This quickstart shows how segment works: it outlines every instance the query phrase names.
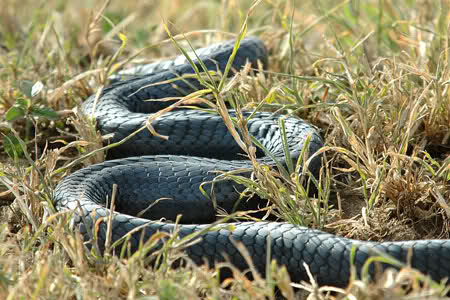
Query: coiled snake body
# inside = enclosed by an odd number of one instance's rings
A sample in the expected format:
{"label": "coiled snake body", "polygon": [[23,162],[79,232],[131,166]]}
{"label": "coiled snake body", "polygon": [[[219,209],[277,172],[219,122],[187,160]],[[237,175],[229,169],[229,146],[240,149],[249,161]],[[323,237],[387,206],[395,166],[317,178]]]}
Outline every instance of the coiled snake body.
{"label": "coiled snake body", "polygon": [[[242,159],[242,152],[219,116],[205,111],[181,109],[172,111],[153,121],[152,125],[159,134],[168,136],[169,140],[164,140],[145,130],[120,146],[112,149],[109,155],[116,159],[93,165],[75,172],[66,178],[55,188],[53,199],[57,210],[74,210],[73,222],[88,242],[90,232],[98,219],[109,215],[106,202],[111,197],[113,184],[117,184],[116,210],[112,222],[112,243],[139,226],[145,226],[144,241],[158,231],[172,232],[175,228],[173,224],[155,221],[160,218],[175,219],[178,214],[183,214],[183,221],[189,223],[214,221],[215,208],[211,200],[206,198],[199,189],[201,183],[211,181],[222,171],[251,168],[251,162]],[[196,263],[200,264],[206,261],[212,266],[215,262],[224,261],[224,253],[235,266],[241,269],[248,269],[247,264],[230,239],[245,245],[256,267],[261,274],[265,273],[267,246],[269,234],[271,239],[270,257],[287,268],[293,281],[308,280],[304,266],[306,263],[319,284],[343,286],[349,281],[352,247],[354,251],[353,263],[359,273],[369,257],[379,251],[407,263],[408,251],[412,251],[411,265],[438,281],[450,276],[450,240],[430,240],[380,243],[351,240],[316,230],[279,222],[241,222],[218,225],[219,229],[202,234],[202,240],[184,251]],[[177,89],[172,81],[181,75],[194,73],[191,65],[181,56],[174,60],[145,66],[137,71],[147,74],[114,83],[104,90],[95,104],[95,96],[91,96],[82,106],[82,112],[87,115],[94,115],[101,134],[113,133],[112,141],[119,141],[145,124],[148,116],[173,103],[173,101],[150,101],[146,100],[183,96],[203,87],[192,77],[176,81]],[[279,116],[268,113],[257,113],[248,122],[249,133],[262,143],[279,161],[285,161],[278,122]],[[294,163],[298,158],[307,136],[312,136],[308,148],[310,156],[322,146],[322,140],[315,128],[300,119],[290,117],[285,119],[289,150]],[[246,38],[241,43],[233,64],[234,69],[239,70],[247,61],[256,67],[258,61],[267,65],[266,50],[262,42],[255,38]],[[201,59],[208,69],[223,72],[235,42],[228,42],[198,50]],[[232,181],[219,181],[213,187],[217,206],[230,211],[237,200],[242,187]],[[202,229],[208,225],[178,225],[178,235],[182,237]],[[98,233],[98,246],[103,252],[106,236],[106,222],[100,222]],[[142,232],[137,230],[129,240],[132,251],[137,249]],[[320,170],[320,157],[310,161],[309,168],[314,175]],[[261,163],[273,164],[272,159],[262,153],[258,159]],[[149,204],[160,198],[168,198],[148,208]],[[211,193],[211,183],[204,186],[206,193]],[[374,274],[375,268],[371,265],[369,273]],[[136,217],[142,210],[146,210],[140,217]]]}

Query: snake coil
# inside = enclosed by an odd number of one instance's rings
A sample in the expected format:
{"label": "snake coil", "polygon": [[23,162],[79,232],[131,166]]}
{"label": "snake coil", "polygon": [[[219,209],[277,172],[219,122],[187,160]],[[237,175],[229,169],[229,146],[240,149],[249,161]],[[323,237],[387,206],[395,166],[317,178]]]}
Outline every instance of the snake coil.
{"label": "snake coil", "polygon": [[[156,137],[146,130],[141,132],[120,146],[112,149],[108,155],[113,159],[81,169],[66,177],[55,189],[53,197],[56,210],[74,210],[73,222],[89,245],[89,233],[98,220],[109,215],[107,201],[111,197],[113,184],[117,184],[116,211],[112,220],[112,242],[116,241],[142,225],[146,230],[133,233],[129,241],[132,251],[137,250],[142,233],[145,241],[158,231],[173,232],[176,225],[155,220],[162,218],[174,220],[178,214],[183,214],[183,221],[189,224],[214,221],[215,207],[200,191],[199,187],[204,182],[210,182],[218,175],[217,171],[225,172],[240,169],[251,169],[250,161],[243,159],[243,153],[218,115],[206,111],[179,109],[167,113],[153,121],[152,125],[159,134],[169,136],[168,141]],[[237,268],[247,269],[247,264],[230,239],[243,243],[259,272],[264,275],[269,235],[271,239],[270,257],[286,267],[293,281],[309,280],[303,264],[307,265],[319,284],[343,286],[348,283],[352,262],[359,274],[367,258],[382,252],[404,263],[408,262],[408,253],[412,250],[411,266],[439,281],[450,276],[450,240],[429,240],[381,243],[358,241],[340,237],[320,231],[285,223],[271,222],[239,222],[230,224],[218,225],[216,230],[204,233],[199,242],[187,248],[185,252],[198,265],[206,261],[212,266],[217,262],[224,261],[224,253]],[[195,73],[192,67],[183,56],[168,61],[160,62],[133,69],[131,73],[141,73],[146,75],[133,75],[127,80],[117,81],[104,90],[96,103],[94,94],[82,106],[82,113],[96,118],[98,128],[102,134],[113,134],[112,143],[123,139],[144,125],[149,115],[169,106],[174,101],[161,101],[162,98],[180,97],[202,88],[201,83],[191,76],[178,80],[181,75]],[[248,119],[248,131],[280,162],[286,163],[277,115],[259,112]],[[323,142],[315,128],[297,117],[285,118],[287,141],[292,159],[296,162],[308,136],[312,136],[308,148],[310,156],[323,146]],[[258,61],[267,66],[267,54],[263,42],[251,36],[242,40],[232,66],[238,72],[247,61],[256,68]],[[208,70],[224,72],[235,42],[231,41],[200,49],[196,51]],[[214,185],[216,205],[230,212],[244,187],[230,181],[220,181]],[[178,235],[182,237],[203,229],[208,225],[185,224],[178,226]],[[100,221],[98,229],[98,247],[104,252],[106,236],[106,223]],[[322,161],[317,157],[309,163],[310,172],[317,175]],[[274,166],[272,157],[259,152],[258,161]],[[204,186],[206,193],[212,193],[211,183]],[[368,272],[374,276],[375,268],[371,265]],[[353,249],[355,258],[350,262]],[[201,65],[195,60],[197,66],[201,71]],[[161,198],[167,199],[154,203]]]}

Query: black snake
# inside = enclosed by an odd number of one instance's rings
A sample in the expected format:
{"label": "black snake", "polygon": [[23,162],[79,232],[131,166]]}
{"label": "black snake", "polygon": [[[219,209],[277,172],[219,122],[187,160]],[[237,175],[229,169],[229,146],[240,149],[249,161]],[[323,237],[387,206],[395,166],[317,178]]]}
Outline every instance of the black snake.
{"label": "black snake", "polygon": [[[153,121],[152,125],[159,134],[169,136],[168,141],[154,136],[147,130],[142,131],[129,141],[111,150],[108,155],[115,159],[81,169],[68,176],[57,186],[53,196],[55,207],[59,210],[75,210],[73,221],[88,242],[90,231],[98,219],[109,215],[106,202],[111,197],[113,184],[117,184],[116,212],[112,222],[112,242],[116,241],[138,226],[145,226],[145,241],[157,231],[173,232],[175,224],[149,220],[164,218],[175,220],[177,214],[183,214],[183,221],[190,223],[208,222],[214,220],[215,208],[212,201],[204,196],[199,189],[201,183],[211,181],[218,175],[217,171],[230,171],[238,169],[251,169],[251,161],[243,159],[242,152],[219,115],[206,111],[179,109],[170,112]],[[343,286],[348,283],[352,262],[359,274],[369,257],[381,252],[391,256],[404,263],[408,262],[408,252],[412,250],[411,265],[436,280],[440,280],[450,276],[450,240],[430,240],[380,243],[351,240],[320,231],[285,223],[273,222],[239,222],[218,225],[216,230],[204,233],[199,242],[185,250],[190,259],[199,264],[207,261],[212,266],[215,262],[224,261],[224,253],[237,268],[248,269],[247,264],[230,239],[244,244],[258,271],[264,275],[265,270],[268,236],[271,238],[271,258],[287,268],[293,281],[308,280],[304,265],[308,265],[312,274],[320,284]],[[173,60],[152,64],[135,70],[146,74],[133,76],[127,80],[117,81],[103,91],[96,103],[94,94],[82,105],[82,112],[87,115],[93,115],[102,134],[113,134],[112,141],[119,141],[145,124],[148,116],[170,105],[173,101],[145,101],[148,100],[182,96],[204,87],[193,77],[178,80],[182,74],[193,74],[193,67],[181,56]],[[259,112],[252,116],[248,122],[249,133],[262,143],[274,157],[284,163],[285,159],[278,121],[282,116]],[[293,162],[298,159],[307,136],[312,136],[308,148],[310,155],[316,152],[324,143],[315,128],[297,117],[285,118],[287,141]],[[232,65],[235,70],[240,70],[247,61],[256,67],[258,61],[267,66],[266,48],[258,38],[247,38],[242,40]],[[234,42],[226,42],[198,50],[200,57],[207,69],[223,72],[233,49]],[[231,181],[220,181],[215,184],[213,189],[217,206],[230,211],[244,188]],[[179,225],[178,235],[182,237],[202,229],[209,225]],[[98,247],[104,252],[107,221],[98,223]],[[132,251],[137,250],[142,231],[133,233],[129,241]],[[317,156],[308,164],[312,174],[318,175],[321,162]],[[272,158],[260,151],[258,160],[262,163],[273,164]],[[160,198],[169,198],[159,202],[148,209],[149,204]],[[204,186],[205,193],[211,193],[211,183]],[[373,275],[376,268],[372,264],[368,272]],[[195,59],[196,66],[202,71],[201,65]],[[147,210],[140,217],[136,217],[142,210]],[[382,269],[388,265],[381,264]]]}

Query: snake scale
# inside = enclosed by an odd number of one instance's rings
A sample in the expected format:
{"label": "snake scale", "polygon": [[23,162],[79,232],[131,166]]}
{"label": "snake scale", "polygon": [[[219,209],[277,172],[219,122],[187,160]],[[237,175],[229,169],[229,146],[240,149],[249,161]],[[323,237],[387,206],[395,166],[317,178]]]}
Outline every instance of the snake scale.
{"label": "snake scale", "polygon": [[[170,137],[166,141],[144,130],[120,146],[110,150],[108,157],[113,159],[81,169],[64,178],[54,190],[53,199],[57,211],[73,210],[72,224],[76,226],[89,246],[89,232],[99,219],[110,215],[107,203],[111,196],[113,184],[117,184],[116,211],[112,220],[112,242],[116,241],[137,227],[144,226],[146,231],[135,231],[128,242],[132,251],[137,250],[142,233],[144,242],[158,231],[171,232],[175,230],[175,224],[156,220],[163,218],[173,220],[181,213],[183,224],[178,226],[178,236],[183,237],[206,227],[198,223],[213,222],[216,210],[211,200],[206,198],[199,188],[202,183],[211,181],[221,172],[252,168],[219,115],[203,110],[176,109],[153,121],[152,125],[157,133]],[[216,229],[202,234],[200,242],[186,248],[185,252],[194,263],[201,264],[207,262],[210,266],[225,260],[225,254],[233,265],[243,270],[249,267],[231,240],[244,244],[258,272],[265,275],[268,236],[271,240],[270,257],[286,267],[293,281],[309,280],[304,265],[306,264],[319,284],[344,286],[348,283],[352,262],[359,275],[367,258],[382,252],[425,273],[435,280],[441,280],[450,276],[450,240],[423,240],[396,242],[365,242],[340,237],[320,231],[281,222],[237,222],[217,225]],[[172,104],[174,100],[161,102],[161,98],[180,97],[204,87],[193,76],[178,80],[182,74],[194,74],[193,67],[181,56],[174,59],[138,67],[131,71],[145,74],[132,76],[126,80],[118,80],[103,90],[96,103],[94,95],[87,99],[81,107],[83,113],[96,118],[98,128],[102,134],[112,134],[112,142],[119,141],[145,124],[148,116]],[[279,125],[280,115],[258,112],[248,120],[249,133],[262,143],[275,158],[285,163]],[[321,137],[313,126],[295,117],[285,117],[287,143],[293,160],[297,161],[307,136],[312,136],[308,148],[310,155],[323,146]],[[258,61],[267,66],[267,52],[262,41],[253,36],[242,40],[232,65],[234,72],[248,62],[255,68]],[[199,49],[197,53],[207,69],[223,72],[233,49],[234,40]],[[220,181],[213,186],[209,183],[203,186],[206,193],[214,191],[216,206],[231,211],[243,187],[232,181]],[[98,222],[98,248],[104,252],[106,236],[106,222]],[[309,165],[310,171],[317,176],[322,163],[317,156]],[[273,165],[273,160],[263,152],[258,154],[259,162]],[[368,272],[373,276],[378,269],[372,263]],[[389,266],[381,263],[381,270]],[[193,61],[202,70],[198,60]],[[165,200],[154,203],[161,198]]]}

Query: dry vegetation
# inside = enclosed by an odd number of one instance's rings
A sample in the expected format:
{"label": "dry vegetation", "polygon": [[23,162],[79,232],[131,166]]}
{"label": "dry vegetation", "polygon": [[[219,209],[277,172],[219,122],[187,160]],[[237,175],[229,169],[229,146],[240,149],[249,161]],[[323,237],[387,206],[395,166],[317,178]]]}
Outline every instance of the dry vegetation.
{"label": "dry vegetation", "polygon": [[[78,160],[99,147],[85,126],[79,125],[71,110],[99,88],[117,68],[179,54],[163,28],[165,23],[174,35],[183,33],[197,47],[235,36],[239,32],[253,1],[232,0],[112,1],[103,7],[102,1],[28,1],[3,0],[0,16],[0,130],[3,136],[0,145],[0,199],[3,206],[2,224],[0,228],[0,299],[198,299],[274,299],[280,294],[289,299],[333,299],[405,299],[412,296],[438,298],[446,287],[444,283],[421,286],[417,274],[409,270],[387,272],[375,282],[353,279],[348,289],[317,288],[313,285],[292,285],[282,269],[275,268],[271,278],[263,278],[250,282],[237,272],[235,279],[220,283],[214,271],[202,267],[168,268],[179,253],[172,253],[159,268],[146,267],[142,259],[119,260],[115,257],[95,257],[84,249],[78,236],[69,230],[64,216],[53,217],[50,193],[62,177],[85,165],[102,159],[102,155]],[[228,89],[240,98],[243,109],[277,110],[302,117],[319,127],[326,142],[326,156],[317,199],[307,199],[295,174],[281,182],[255,166],[257,192],[270,195],[274,211],[282,219],[357,239],[378,241],[411,239],[450,238],[450,137],[449,0],[351,1],[312,1],[264,0],[256,6],[248,20],[248,35],[257,35],[263,39],[271,53],[269,71],[252,79],[243,77]],[[44,86],[42,91],[30,99],[30,86],[40,80]],[[15,106],[17,119],[7,122],[7,113]],[[126,37],[126,44],[119,41],[119,32]]]}

